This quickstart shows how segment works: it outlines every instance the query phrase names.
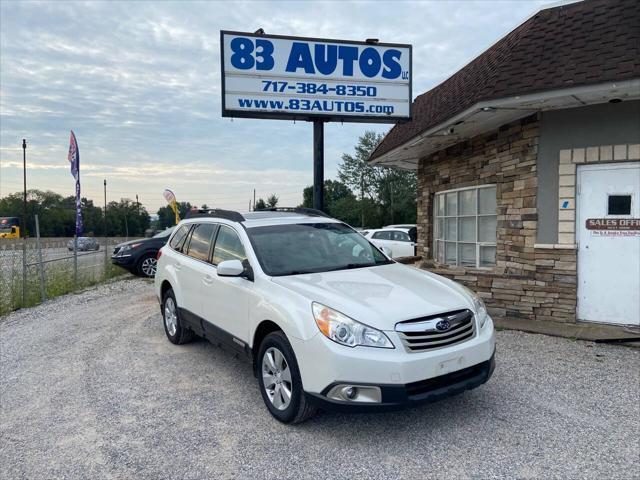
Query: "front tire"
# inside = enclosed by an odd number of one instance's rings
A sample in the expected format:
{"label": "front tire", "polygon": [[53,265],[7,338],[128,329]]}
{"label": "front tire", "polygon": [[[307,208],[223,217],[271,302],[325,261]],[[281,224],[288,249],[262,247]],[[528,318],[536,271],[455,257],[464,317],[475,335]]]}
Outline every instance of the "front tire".
{"label": "front tire", "polygon": [[265,337],[259,349],[257,367],[260,390],[265,404],[272,415],[282,423],[291,424],[303,422],[315,414],[316,409],[308,403],[302,387],[302,381],[295,355],[291,346],[283,332],[279,331],[272,333]]}
{"label": "front tire", "polygon": [[177,345],[187,343],[193,339],[194,335],[193,331],[182,326],[180,315],[174,293],[172,289],[168,289],[164,294],[162,306],[163,322],[166,335],[170,342]]}
{"label": "front tire", "polygon": [[136,270],[140,276],[152,278],[155,277],[156,272],[157,268],[157,254],[149,253],[142,256],[142,258],[138,262]]}

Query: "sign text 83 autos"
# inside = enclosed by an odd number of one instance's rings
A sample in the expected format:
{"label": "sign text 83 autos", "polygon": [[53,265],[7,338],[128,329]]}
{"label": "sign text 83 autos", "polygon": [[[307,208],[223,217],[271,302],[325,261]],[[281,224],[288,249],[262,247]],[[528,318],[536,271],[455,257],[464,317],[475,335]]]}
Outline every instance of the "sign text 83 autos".
{"label": "sign text 83 autos", "polygon": [[[338,70],[340,75],[350,77],[354,75],[354,67],[358,68],[363,75],[368,78],[373,78],[379,75],[386,79],[409,78],[409,71],[403,71],[399,61],[402,55],[402,51],[395,49],[388,49],[381,55],[374,47],[367,47],[363,49],[353,46],[324,44],[313,44],[313,54],[309,43],[293,42],[288,57],[285,72],[296,73],[303,71],[307,74],[333,75]],[[262,71],[269,71],[273,69],[275,64],[273,56],[274,46],[271,41],[264,39],[255,39],[255,46],[251,38],[237,37],[230,42],[232,53],[230,60],[232,65],[239,70],[247,70],[253,68]]]}
{"label": "sign text 83 autos", "polygon": [[[264,118],[292,118],[308,116],[324,116],[346,121],[379,121],[392,122],[410,117],[411,93],[411,49],[409,45],[372,44],[368,43],[272,36],[221,31],[221,42],[223,65],[223,116],[238,116]],[[349,100],[358,97],[357,103]]]}

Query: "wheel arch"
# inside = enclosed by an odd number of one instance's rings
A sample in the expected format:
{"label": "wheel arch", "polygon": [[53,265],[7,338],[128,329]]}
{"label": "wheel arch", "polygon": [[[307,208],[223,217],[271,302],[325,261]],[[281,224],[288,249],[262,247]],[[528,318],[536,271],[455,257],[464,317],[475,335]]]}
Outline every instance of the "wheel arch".
{"label": "wheel arch", "polygon": [[266,319],[268,320],[262,320],[255,329],[252,339],[251,351],[252,355],[254,372],[257,376],[257,363],[258,351],[262,342],[266,336],[273,332],[280,331],[286,336],[285,331],[276,322]]}
{"label": "wheel arch", "polygon": [[[165,279],[162,282],[160,290],[160,297],[161,301],[163,301],[165,293],[170,289],[174,289],[169,281]],[[174,294],[175,296],[175,292],[174,290]]]}

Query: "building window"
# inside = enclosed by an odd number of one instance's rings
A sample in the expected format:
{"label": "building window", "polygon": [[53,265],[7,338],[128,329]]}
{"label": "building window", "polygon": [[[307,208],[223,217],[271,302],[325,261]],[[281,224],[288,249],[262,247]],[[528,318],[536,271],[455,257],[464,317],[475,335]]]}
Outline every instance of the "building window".
{"label": "building window", "polygon": [[434,259],[441,264],[477,267],[490,267],[496,265],[496,228],[497,224],[496,205],[496,189],[495,185],[484,186],[447,191],[435,195],[434,208]]}
{"label": "building window", "polygon": [[608,195],[608,206],[607,215],[631,215],[631,195]]}

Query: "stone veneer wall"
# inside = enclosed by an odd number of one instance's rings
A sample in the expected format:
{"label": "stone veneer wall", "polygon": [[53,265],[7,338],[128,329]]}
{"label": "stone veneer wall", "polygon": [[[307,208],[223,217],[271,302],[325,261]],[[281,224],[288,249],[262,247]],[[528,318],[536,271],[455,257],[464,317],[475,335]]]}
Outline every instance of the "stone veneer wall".
{"label": "stone veneer wall", "polygon": [[[503,126],[498,130],[459,144],[420,160],[418,171],[418,221],[419,253],[424,259],[422,267],[465,284],[480,295],[493,315],[574,323],[576,308],[576,246],[549,245],[537,249],[535,243],[538,215],[536,203],[537,193],[537,152],[539,136],[539,118],[535,115]],[[476,268],[440,265],[434,262],[432,254],[433,234],[432,228],[434,194],[440,191],[495,183],[497,195],[497,241],[496,266],[492,268]]]}

